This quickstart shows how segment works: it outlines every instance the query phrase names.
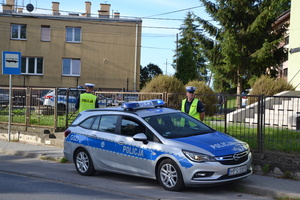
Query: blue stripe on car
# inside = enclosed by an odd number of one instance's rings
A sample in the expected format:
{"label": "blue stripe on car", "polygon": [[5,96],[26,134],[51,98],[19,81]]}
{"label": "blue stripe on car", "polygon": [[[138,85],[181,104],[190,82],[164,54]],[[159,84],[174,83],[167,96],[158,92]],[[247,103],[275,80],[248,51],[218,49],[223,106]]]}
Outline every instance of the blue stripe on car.
{"label": "blue stripe on car", "polygon": [[71,133],[66,139],[67,142],[71,142],[73,143],[80,144],[94,148],[112,152],[124,155],[143,159],[150,160],[155,160],[162,155],[165,154],[171,155],[175,157],[182,166],[182,167],[189,168],[193,166],[193,165],[189,160],[184,157],[170,153],[146,148],[142,148],[134,146],[128,145],[121,145],[116,142],[102,139],[98,138],[90,137],[79,134],[73,133]]}

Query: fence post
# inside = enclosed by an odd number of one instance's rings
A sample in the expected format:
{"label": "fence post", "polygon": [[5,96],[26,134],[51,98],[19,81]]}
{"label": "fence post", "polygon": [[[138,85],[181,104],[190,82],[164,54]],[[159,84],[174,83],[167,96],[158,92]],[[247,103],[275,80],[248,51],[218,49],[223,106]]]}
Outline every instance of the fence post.
{"label": "fence post", "polygon": [[167,102],[168,100],[168,93],[166,92],[165,91],[162,95],[162,99],[163,101],[169,103]]}
{"label": "fence post", "polygon": [[25,121],[26,127],[30,126],[30,115],[31,117],[30,110],[31,100],[32,88],[27,87],[26,90],[26,100],[25,98],[26,104],[26,109],[25,114],[26,112],[26,118],[25,116],[26,120]]}
{"label": "fence post", "polygon": [[66,104],[65,117],[66,119],[65,124],[65,128],[69,127],[68,126],[68,122],[69,108],[69,89],[67,89],[66,92]]}
{"label": "fence post", "polygon": [[264,124],[264,119],[265,121],[264,114],[264,95],[259,95],[258,100],[258,113],[257,130],[257,139],[258,149],[258,153],[263,153],[264,135],[263,136]]}
{"label": "fence post", "polygon": [[54,103],[54,127],[55,131],[57,129],[58,117],[57,109],[58,99],[58,88],[55,88],[55,92]]}
{"label": "fence post", "polygon": [[224,107],[223,111],[224,115],[224,132],[227,133],[227,102],[228,96],[224,96],[224,105],[223,103]]}

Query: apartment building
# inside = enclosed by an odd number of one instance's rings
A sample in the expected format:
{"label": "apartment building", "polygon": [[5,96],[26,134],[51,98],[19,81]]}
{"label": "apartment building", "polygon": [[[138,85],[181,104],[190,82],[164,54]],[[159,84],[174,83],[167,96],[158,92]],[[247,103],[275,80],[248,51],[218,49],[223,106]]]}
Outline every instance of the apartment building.
{"label": "apartment building", "polygon": [[[114,89],[139,90],[141,39],[142,20],[138,18],[124,19],[117,13],[110,14],[110,4],[100,4],[100,9],[97,16],[91,16],[91,2],[85,2],[85,11],[83,14],[69,13],[66,15],[62,15],[59,10],[59,2],[52,2],[52,14],[36,14],[30,11],[30,5],[25,8],[20,8],[16,9],[14,5],[14,0],[6,0],[6,4],[2,4],[3,11],[0,15],[0,51],[6,51],[21,52],[21,75],[12,75],[12,80],[13,86],[24,87],[74,87],[89,82],[93,83],[99,88],[107,90]],[[9,86],[9,75],[4,74],[0,74],[0,86]],[[28,12],[24,12],[27,7]],[[2,67],[2,58],[0,64]]]}
{"label": "apartment building", "polygon": [[288,82],[292,84],[296,89],[298,91],[300,91],[300,41],[299,37],[300,33],[300,26],[299,19],[300,15],[299,11],[300,7],[300,1],[298,0],[292,0],[291,3],[291,15],[290,24],[289,55],[288,62],[289,60],[289,64],[288,78]]}

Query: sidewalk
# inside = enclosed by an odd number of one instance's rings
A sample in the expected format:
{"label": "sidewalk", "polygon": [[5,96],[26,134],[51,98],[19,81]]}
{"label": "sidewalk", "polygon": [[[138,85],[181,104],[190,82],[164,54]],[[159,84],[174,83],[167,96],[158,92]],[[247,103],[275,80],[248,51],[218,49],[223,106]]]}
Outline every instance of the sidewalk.
{"label": "sidewalk", "polygon": [[[263,176],[254,174],[244,179],[239,181],[238,184],[248,193],[275,198],[285,197],[289,197],[290,199],[300,199],[300,180],[295,181],[293,180],[283,179],[267,176]],[[52,160],[60,160],[63,156],[63,150],[64,149],[50,146],[45,146],[15,142],[1,141],[0,139],[0,154],[16,155],[21,156],[36,158],[42,158]]]}

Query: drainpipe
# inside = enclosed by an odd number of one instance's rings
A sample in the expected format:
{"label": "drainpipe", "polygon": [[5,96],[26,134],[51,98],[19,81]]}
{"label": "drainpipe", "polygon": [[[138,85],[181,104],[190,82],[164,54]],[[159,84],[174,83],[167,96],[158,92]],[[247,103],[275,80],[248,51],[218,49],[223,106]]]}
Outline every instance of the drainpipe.
{"label": "drainpipe", "polygon": [[136,23],[136,36],[135,47],[135,51],[134,66],[134,91],[136,91],[137,74],[136,75],[137,71],[137,53],[138,37],[138,23]]}

